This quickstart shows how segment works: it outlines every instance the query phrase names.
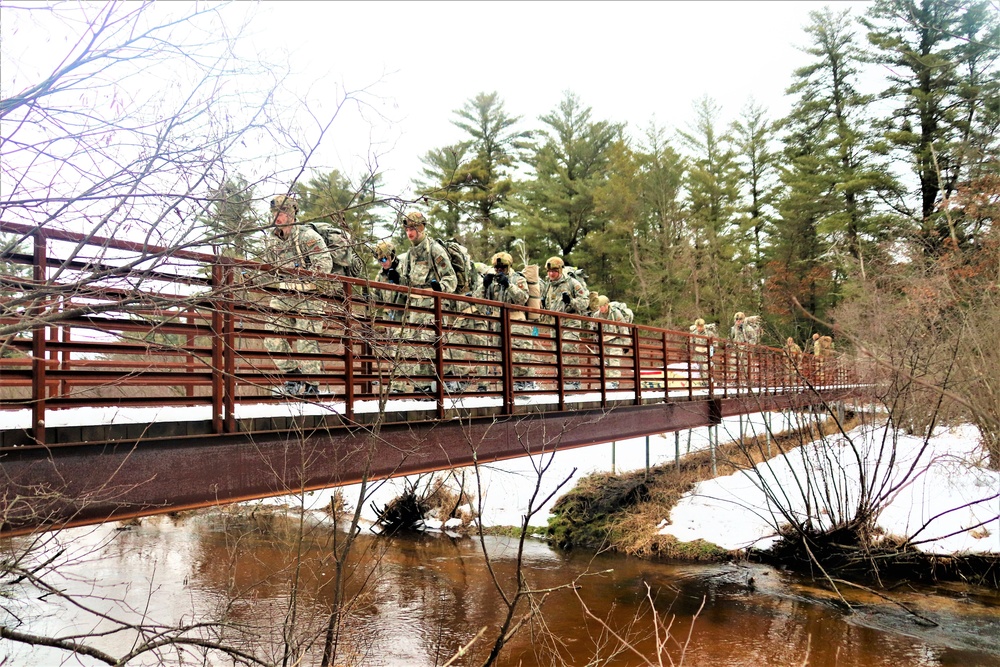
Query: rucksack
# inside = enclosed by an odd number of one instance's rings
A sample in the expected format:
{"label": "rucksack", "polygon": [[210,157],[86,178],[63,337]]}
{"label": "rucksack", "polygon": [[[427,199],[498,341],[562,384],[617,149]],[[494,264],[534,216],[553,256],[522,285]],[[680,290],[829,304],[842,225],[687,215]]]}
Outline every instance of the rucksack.
{"label": "rucksack", "polygon": [[585,292],[589,292],[586,280],[586,275],[583,270],[577,267],[567,266],[563,266],[563,274],[577,280],[582,286]]}
{"label": "rucksack", "polygon": [[335,265],[343,269],[345,275],[352,277],[361,277],[365,275],[365,263],[355,248],[355,244],[349,232],[334,224],[322,222],[313,222],[309,225],[324,239]]}
{"label": "rucksack", "polygon": [[455,294],[463,294],[473,291],[478,285],[479,274],[475,267],[467,248],[454,239],[443,240],[435,237],[434,241],[446,250],[457,279]]}
{"label": "rucksack", "polygon": [[614,301],[609,304],[609,309],[616,311],[621,315],[621,319],[617,321],[631,324],[633,322],[634,314],[632,310],[623,302]]}
{"label": "rucksack", "polygon": [[746,316],[744,323],[744,333],[747,343],[754,345],[758,344],[761,338],[762,330],[762,324],[761,317],[757,315]]}

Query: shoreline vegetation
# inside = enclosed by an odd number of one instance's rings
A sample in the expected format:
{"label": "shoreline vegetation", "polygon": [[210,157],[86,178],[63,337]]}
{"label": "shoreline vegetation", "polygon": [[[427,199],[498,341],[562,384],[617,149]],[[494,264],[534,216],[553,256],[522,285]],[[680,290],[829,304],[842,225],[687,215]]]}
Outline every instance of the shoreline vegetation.
{"label": "shoreline vegetation", "polygon": [[[958,582],[1000,590],[1000,553],[946,554],[922,552],[893,535],[868,535],[876,539],[859,539],[842,529],[800,535],[790,527],[768,548],[727,549],[702,539],[687,541],[660,532],[677,503],[700,482],[725,477],[769,459],[766,435],[760,433],[717,445],[714,474],[711,453],[707,448],[690,452],[681,459],[679,467],[671,462],[627,472],[596,472],[583,476],[553,504],[547,526],[528,525],[527,534],[562,550],[587,549],[652,560],[712,563],[759,563],[847,586],[871,585],[877,588],[891,587],[894,582]],[[372,507],[380,517],[373,530],[388,535],[400,531],[443,531],[452,536],[475,536],[477,529],[470,492],[453,488],[444,477],[422,476],[406,483],[401,493],[381,507]],[[864,417],[848,410],[842,420],[806,421],[806,425],[771,435],[770,448],[787,455],[816,438],[833,439],[861,425]],[[265,533],[275,531],[277,517],[292,506],[252,504],[225,508],[226,520]],[[481,528],[484,535],[519,538],[522,526],[488,525]],[[324,513],[348,514],[348,505],[340,494],[334,494],[333,506]],[[431,520],[430,516],[453,516],[445,521]],[[878,532],[879,528],[868,527],[863,530]]]}
{"label": "shoreline vegetation", "polygon": [[[813,553],[807,555],[802,548],[803,540],[789,527],[770,548],[725,549],[701,539],[686,542],[659,532],[679,500],[700,481],[726,476],[764,461],[764,434],[745,438],[742,445],[736,440],[720,445],[716,451],[716,474],[712,473],[711,454],[706,450],[691,453],[681,460],[679,469],[672,463],[641,470],[615,474],[603,472],[585,476],[554,505],[548,527],[539,535],[561,549],[585,548],[612,551],[644,559],[697,562],[757,562],[818,577],[846,577],[855,581],[876,582],[887,579],[932,582],[960,581],[1000,590],[1000,553],[957,555],[924,553],[891,536],[878,541],[878,547],[860,545],[837,531],[808,535]],[[820,432],[824,438],[852,430],[862,422],[850,412],[841,426],[835,419],[772,435],[774,448],[788,452],[802,445],[808,429],[810,438]]]}

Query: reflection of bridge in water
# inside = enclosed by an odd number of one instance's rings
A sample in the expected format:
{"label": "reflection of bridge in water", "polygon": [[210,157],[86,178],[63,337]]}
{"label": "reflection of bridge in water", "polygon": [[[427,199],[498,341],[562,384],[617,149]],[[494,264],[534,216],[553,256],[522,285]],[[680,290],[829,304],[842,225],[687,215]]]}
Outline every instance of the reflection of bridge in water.
{"label": "reflection of bridge in water", "polygon": [[280,289],[273,267],[180,250],[53,232],[2,222],[0,230],[34,238],[34,254],[4,257],[33,277],[3,276],[1,327],[24,327],[0,340],[0,459],[3,463],[3,534],[17,534],[42,526],[76,525],[257,498],[515,457],[718,423],[723,416],[813,405],[842,398],[859,382],[854,369],[832,360],[820,365],[810,354],[792,361],[779,350],[651,327],[628,325],[415,290],[424,305],[392,306],[382,296],[407,290],[352,278],[320,284],[298,311],[297,330],[280,332],[289,342],[316,341],[320,353],[296,351],[280,357],[320,363],[321,372],[293,378],[322,385],[319,398],[302,399],[276,395],[274,388],[292,377],[281,373],[263,341],[276,336],[273,324],[283,313],[271,305],[304,298],[301,291]]}

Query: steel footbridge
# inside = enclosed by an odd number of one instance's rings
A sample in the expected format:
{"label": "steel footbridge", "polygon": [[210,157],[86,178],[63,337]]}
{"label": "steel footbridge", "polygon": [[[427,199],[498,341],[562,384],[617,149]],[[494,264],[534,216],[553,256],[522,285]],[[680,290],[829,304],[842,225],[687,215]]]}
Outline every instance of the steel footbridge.
{"label": "steel footbridge", "polygon": [[[714,424],[726,416],[782,409],[799,409],[844,399],[866,381],[856,364],[804,355],[793,359],[780,350],[660,328],[612,322],[367,281],[288,270],[165,244],[160,246],[0,223],[0,231],[32,240],[32,252],[4,254],[0,268],[0,535],[11,535],[234,502],[493,461]],[[293,395],[281,390],[288,383],[317,385],[317,395]]]}

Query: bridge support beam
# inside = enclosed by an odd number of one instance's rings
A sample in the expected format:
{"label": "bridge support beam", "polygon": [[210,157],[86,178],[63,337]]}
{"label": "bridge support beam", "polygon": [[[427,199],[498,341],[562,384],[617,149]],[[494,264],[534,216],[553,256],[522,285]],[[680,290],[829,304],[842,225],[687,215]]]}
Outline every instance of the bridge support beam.
{"label": "bridge support beam", "polygon": [[211,506],[356,483],[364,478],[377,479],[490,462],[714,424],[724,416],[801,405],[802,395],[708,400],[547,413],[501,418],[479,418],[355,428],[328,428],[243,435],[195,436],[101,444],[78,444],[62,447],[18,447],[4,450],[0,457],[2,470],[0,510],[3,520],[0,535],[10,535]]}

